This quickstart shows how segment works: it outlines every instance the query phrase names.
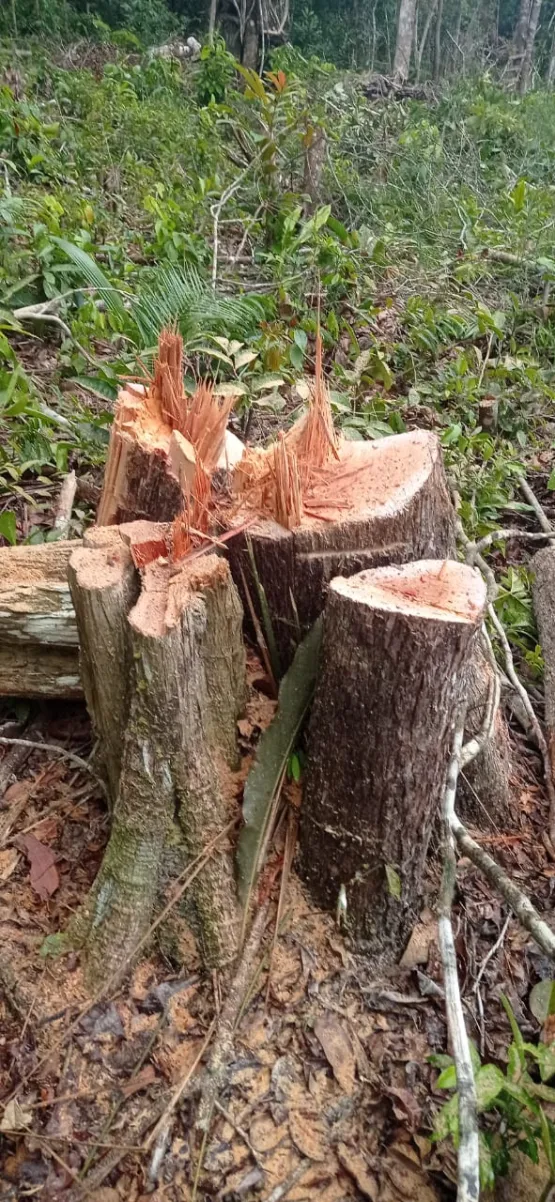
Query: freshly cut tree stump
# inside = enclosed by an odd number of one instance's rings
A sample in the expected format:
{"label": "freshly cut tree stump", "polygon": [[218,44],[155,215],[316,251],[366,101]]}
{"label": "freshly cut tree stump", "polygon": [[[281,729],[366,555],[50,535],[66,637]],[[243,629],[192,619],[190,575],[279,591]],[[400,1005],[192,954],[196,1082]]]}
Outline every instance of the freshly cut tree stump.
{"label": "freshly cut tree stump", "polygon": [[[491,737],[487,740],[478,756],[460,772],[457,796],[457,811],[465,823],[472,822],[478,826],[505,830],[513,824],[511,783],[512,761],[509,733],[507,723],[500,704],[497,712]],[[492,685],[492,667],[483,646],[482,638],[476,640],[474,654],[469,662],[466,680],[467,709],[465,727],[465,741],[478,736],[481,730]]]}
{"label": "freshly cut tree stump", "polygon": [[[166,860],[175,860],[176,849],[181,848],[181,868],[201,854],[206,845],[227,826],[237,811],[231,773],[237,766],[236,720],[245,702],[245,656],[242,638],[242,608],[225,560],[212,554],[172,564],[165,558],[154,559],[139,573],[132,561],[138,547],[157,548],[161,527],[138,522],[129,527],[91,533],[91,545],[76,551],[71,560],[70,580],[83,652],[83,678],[90,711],[104,751],[106,773],[114,799],[111,836],[97,879],[70,933],[84,948],[87,979],[92,984],[122,967],[125,972],[137,943],[148,930]],[[214,967],[226,962],[236,951],[239,919],[231,851],[222,839],[191,885],[192,921],[206,963]]]}
{"label": "freshly cut tree stump", "polygon": [[555,546],[551,545],[538,552],[532,559],[533,581],[533,601],[542,651],[545,665],[544,681],[545,695],[545,719],[547,730],[547,739],[552,776],[555,783]]}
{"label": "freshly cut tree stump", "polygon": [[446,482],[439,442],[434,434],[420,430],[373,442],[338,442],[337,456],[314,474],[303,494],[303,512],[299,523],[289,530],[272,520],[256,517],[247,503],[234,513],[234,522],[249,527],[229,541],[230,564],[240,592],[246,579],[252,602],[257,605],[262,587],[265,595],[283,668],[290,663],[296,646],[323,609],[328,582],[338,575],[351,576],[363,569],[424,558],[443,558],[454,554],[454,519]]}
{"label": "freshly cut tree stump", "polygon": [[78,658],[78,631],[67,578],[68,562],[73,551],[80,546],[79,540],[61,541],[0,550],[0,695],[28,697],[44,697],[78,698],[82,696]]}
{"label": "freshly cut tree stump", "polygon": [[444,788],[455,715],[463,693],[465,669],[486,604],[486,588],[479,573],[463,564],[447,561],[428,561],[362,572],[350,579],[338,578],[331,582],[325,611],[321,673],[317,686],[310,726],[306,783],[300,826],[301,871],[316,901],[335,910],[345,892],[347,926],[375,958],[392,961],[400,955],[419,908],[424,863],[430,834]]}

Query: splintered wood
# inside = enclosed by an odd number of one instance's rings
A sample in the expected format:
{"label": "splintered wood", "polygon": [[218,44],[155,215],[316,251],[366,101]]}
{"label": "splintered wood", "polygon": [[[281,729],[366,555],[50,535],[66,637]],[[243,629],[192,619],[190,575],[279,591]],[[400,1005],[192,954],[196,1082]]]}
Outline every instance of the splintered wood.
{"label": "splintered wood", "polygon": [[234,398],[218,398],[209,384],[201,382],[192,397],[186,397],[183,386],[183,346],[181,336],[166,329],[161,335],[152,379],[145,385],[129,384],[119,395],[110,442],[103,491],[97,515],[98,525],[109,525],[141,519],[167,522],[180,517],[187,526],[204,532],[208,527],[208,505],[212,475],[222,455],[228,418]]}

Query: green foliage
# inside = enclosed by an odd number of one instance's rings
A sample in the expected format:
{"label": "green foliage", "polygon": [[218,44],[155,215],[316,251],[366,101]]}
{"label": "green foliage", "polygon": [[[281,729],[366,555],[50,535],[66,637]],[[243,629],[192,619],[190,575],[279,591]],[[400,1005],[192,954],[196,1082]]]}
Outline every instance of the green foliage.
{"label": "green foliage", "polygon": [[[480,1172],[482,1189],[491,1189],[497,1179],[507,1173],[513,1151],[518,1150],[537,1163],[542,1148],[551,1174],[551,1185],[555,1180],[555,1125],[541,1103],[555,1103],[555,1089],[546,1083],[555,1076],[555,1052],[552,1044],[530,1044],[524,1040],[507,998],[502,995],[501,999],[509,1021],[513,1038],[508,1048],[506,1067],[502,1070],[494,1064],[482,1065],[477,1050],[471,1045],[475,1082],[478,1114],[482,1117],[480,1132]],[[450,1100],[442,1106],[435,1119],[434,1139],[438,1141],[451,1138],[458,1147],[459,1129],[456,1067],[449,1056],[432,1056],[429,1061],[442,1069],[436,1083],[436,1088],[454,1091]]]}
{"label": "green foliage", "polygon": [[205,106],[211,103],[218,104],[223,104],[235,77],[235,61],[226,48],[224,40],[217,36],[212,45],[208,44],[201,49],[200,62],[196,70],[195,83],[195,89],[197,101],[200,106]]}

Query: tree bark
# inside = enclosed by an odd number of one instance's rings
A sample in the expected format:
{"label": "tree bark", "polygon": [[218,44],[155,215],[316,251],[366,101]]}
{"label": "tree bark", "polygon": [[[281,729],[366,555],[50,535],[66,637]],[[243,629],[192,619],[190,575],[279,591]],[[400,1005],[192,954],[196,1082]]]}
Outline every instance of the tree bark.
{"label": "tree bark", "polygon": [[210,0],[209,16],[209,20],[207,36],[209,44],[212,45],[214,41],[216,23],[218,0]]}
{"label": "tree bark", "polygon": [[[492,734],[477,757],[461,771],[459,778],[458,807],[461,817],[465,823],[471,822],[477,826],[505,830],[513,826],[511,783],[512,761],[508,727],[500,706],[496,715]],[[467,708],[465,727],[465,742],[480,734],[492,683],[492,669],[480,638],[476,641],[475,652],[469,664],[466,686]]]}
{"label": "tree bark", "polygon": [[443,0],[438,0],[438,4],[436,14],[434,52],[433,78],[436,83],[439,81],[441,72],[441,41],[443,14]]}
{"label": "tree bark", "polygon": [[409,79],[412,52],[415,32],[417,0],[400,0],[400,4],[398,16],[397,36],[393,68],[393,73],[395,77],[403,81]]}
{"label": "tree bark", "polygon": [[[124,973],[149,925],[161,881],[161,870],[178,861],[180,868],[197,857],[234,816],[237,806],[230,773],[237,767],[236,721],[245,699],[245,659],[241,633],[242,609],[225,560],[212,555],[174,565],[159,559],[144,567],[141,586],[132,560],[135,549],[123,532],[118,549],[111,545],[85,547],[72,557],[70,575],[83,653],[83,675],[93,721],[102,744],[107,774],[115,799],[110,841],[92,891],[72,927],[72,938],[84,948],[87,981],[92,984],[121,967]],[[230,849],[220,845],[192,883],[189,914],[206,963],[214,967],[227,961],[236,949],[239,918]],[[151,543],[155,544],[159,528],[153,527]]]}
{"label": "tree bark", "polygon": [[0,549],[0,695],[31,697],[51,696],[72,698],[82,696],[78,662],[78,632],[67,579],[67,566],[72,553],[80,544],[79,540],[60,542]]}
{"label": "tree bark", "polygon": [[533,59],[536,36],[538,28],[542,4],[542,0],[531,0],[529,18],[519,80],[519,90],[520,94],[524,94],[527,90],[529,85],[533,66]]}
{"label": "tree bark", "polygon": [[328,582],[337,575],[351,576],[362,569],[423,558],[443,558],[455,554],[454,519],[445,478],[440,445],[435,435],[425,431],[417,431],[369,443],[340,443],[340,462],[328,470],[325,491],[305,494],[305,513],[298,527],[290,531],[270,520],[252,521],[252,514],[242,508],[234,519],[241,528],[251,518],[247,529],[228,541],[231,569],[240,592],[246,582],[252,604],[258,609],[263,630],[266,624],[261,595],[263,589],[282,669],[290,664],[296,647],[323,609]]}
{"label": "tree bark", "polygon": [[310,722],[306,782],[300,829],[301,871],[315,900],[334,909],[344,889],[347,927],[377,961],[390,961],[398,958],[419,910],[424,864],[432,825],[439,810],[450,753],[451,732],[464,688],[465,667],[486,605],[486,589],[477,571],[448,559],[441,564],[431,561],[363,572],[349,580],[335,579],[330,586],[325,613],[321,671]]}
{"label": "tree bark", "polygon": [[555,547],[551,545],[538,552],[532,559],[532,569],[534,574],[533,585],[533,602],[544,661],[545,720],[549,755],[553,779],[555,782]]}

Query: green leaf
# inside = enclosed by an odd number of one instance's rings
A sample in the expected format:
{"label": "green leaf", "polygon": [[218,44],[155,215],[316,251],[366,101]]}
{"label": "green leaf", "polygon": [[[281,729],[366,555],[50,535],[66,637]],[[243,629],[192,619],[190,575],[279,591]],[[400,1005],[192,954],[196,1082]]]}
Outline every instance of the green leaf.
{"label": "green leaf", "polygon": [[70,382],[100,398],[115,401],[117,397],[118,389],[118,385],[102,377],[90,376],[79,376],[77,377],[72,377]]}
{"label": "green leaf", "polygon": [[385,868],[388,889],[389,895],[399,900],[402,894],[402,886],[400,876],[392,866],[386,863]]}
{"label": "green leaf", "polygon": [[300,782],[302,773],[301,770],[301,766],[299,756],[295,753],[293,753],[290,758],[289,765],[289,771],[292,778],[296,783]]}
{"label": "green leaf", "polygon": [[261,866],[275,803],[291,752],[312,699],[318,669],[322,627],[322,622],[319,618],[297,650],[292,664],[280,684],[277,714],[259,741],[254,763],[246,782],[244,791],[243,814],[245,825],[239,837],[237,859],[240,897],[246,909]]}
{"label": "green leaf", "polygon": [[124,323],[127,315],[124,304],[118,289],[113,286],[108,278],[90,255],[79,247],[63,238],[53,237],[53,241],[80,270],[83,277],[89,285],[96,289],[109,310]]}
{"label": "green leaf", "polygon": [[459,1124],[458,1109],[458,1095],[454,1094],[445,1104],[440,1110],[436,1116],[434,1125],[433,1136],[434,1141],[440,1141],[450,1136],[458,1143]]}
{"label": "green leaf", "polygon": [[256,376],[249,381],[251,391],[256,393],[267,390],[270,391],[284,384],[284,377],[277,373],[270,372],[260,376]]}
{"label": "green leaf", "polygon": [[524,1047],[524,1040],[519,1028],[513,1011],[509,1001],[505,994],[501,992],[500,999],[507,1015],[511,1028],[514,1043],[521,1056],[522,1067],[525,1068],[525,1059],[523,1051]]}
{"label": "green leaf", "polygon": [[438,1078],[435,1086],[440,1089],[452,1089],[456,1088],[457,1080],[455,1064],[451,1064],[445,1068]]}
{"label": "green leaf", "polygon": [[305,330],[301,328],[296,328],[294,331],[294,340],[295,344],[299,347],[304,354],[307,348],[308,340],[307,334]]}
{"label": "green leaf", "polygon": [[543,1025],[548,1016],[555,1013],[555,981],[550,979],[539,981],[530,992],[529,1001],[529,1006],[532,1013],[539,1023]]}
{"label": "green leaf", "polygon": [[302,370],[304,358],[303,352],[299,345],[295,342],[290,347],[289,355],[291,363],[296,370]]}
{"label": "green leaf", "polygon": [[252,362],[258,357],[258,352],[245,348],[235,355],[235,368],[238,370]]}
{"label": "green leaf", "polygon": [[555,468],[551,473],[548,479],[547,484],[547,489],[551,491],[555,491]]}
{"label": "green leaf", "polygon": [[14,511],[10,510],[4,510],[0,515],[0,534],[11,546],[15,545],[17,533],[16,522],[16,515]]}
{"label": "green leaf", "polygon": [[504,1074],[494,1065],[489,1064],[481,1067],[475,1077],[477,1103],[478,1113],[486,1110],[495,1100],[503,1089],[506,1083]]}

